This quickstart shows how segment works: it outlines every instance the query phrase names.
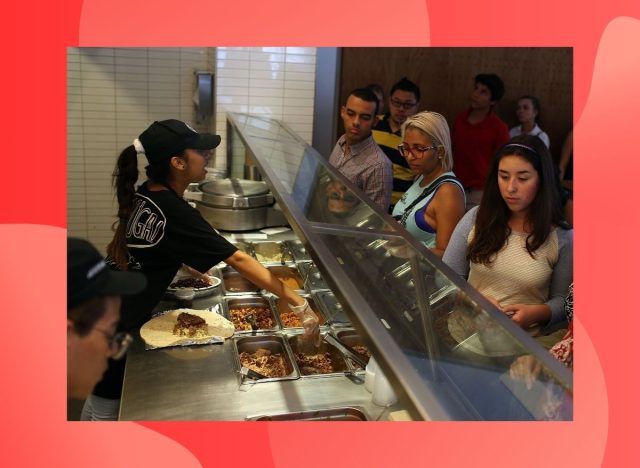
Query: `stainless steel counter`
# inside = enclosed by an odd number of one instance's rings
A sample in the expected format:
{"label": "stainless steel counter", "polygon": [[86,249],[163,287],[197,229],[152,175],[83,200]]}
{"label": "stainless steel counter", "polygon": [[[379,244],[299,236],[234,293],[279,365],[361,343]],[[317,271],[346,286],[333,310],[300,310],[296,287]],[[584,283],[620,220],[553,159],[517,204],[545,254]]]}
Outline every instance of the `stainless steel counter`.
{"label": "stainless steel counter", "polygon": [[[362,407],[369,420],[386,419],[388,411],[371,403],[371,394],[364,389],[364,375],[349,375],[318,377],[304,377],[291,381],[240,384],[232,338],[226,340],[224,344],[165,348],[145,351],[141,337],[137,336],[128,354],[120,413],[120,420],[244,420],[249,417],[339,407],[355,406]],[[194,309],[204,309],[220,301],[222,296],[212,296],[194,300]],[[162,301],[157,310],[177,308],[178,304],[172,301]]]}
{"label": "stainless steel counter", "polygon": [[[120,412],[120,420],[244,420],[251,417],[341,407],[359,406],[369,420],[386,419],[390,411],[401,409],[397,404],[386,409],[375,405],[371,401],[371,395],[364,387],[364,374],[320,377],[302,377],[296,380],[241,384],[232,339],[227,339],[224,344],[178,347],[147,350],[137,333],[134,342],[128,354]],[[222,301],[222,295],[213,295],[194,299],[193,309],[206,309]],[[156,307],[158,311],[178,308],[180,304],[167,298]],[[271,237],[269,240],[281,240],[294,237],[291,232]]]}

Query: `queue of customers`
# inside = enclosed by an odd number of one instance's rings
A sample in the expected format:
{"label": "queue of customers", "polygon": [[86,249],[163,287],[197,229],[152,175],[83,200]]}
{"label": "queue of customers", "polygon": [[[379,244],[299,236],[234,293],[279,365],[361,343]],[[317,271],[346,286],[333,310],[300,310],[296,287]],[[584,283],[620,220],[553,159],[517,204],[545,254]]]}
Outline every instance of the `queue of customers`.
{"label": "queue of customers", "polygon": [[[345,132],[328,161],[384,210],[388,210],[401,225],[522,328],[542,336],[567,323],[563,304],[573,280],[573,232],[566,216],[567,197],[563,195],[559,174],[549,150],[549,137],[539,127],[540,105],[536,97],[525,95],[518,100],[517,117],[520,124],[510,130],[493,110],[504,94],[504,84],[496,74],[479,74],[475,78],[468,108],[456,116],[451,132],[445,118],[440,113],[428,111],[416,113],[420,98],[418,86],[404,78],[394,85],[389,96],[388,113],[376,119],[380,104],[372,86],[354,90],[341,108]],[[371,156],[364,157],[360,149],[364,145]],[[335,157],[340,146],[340,160]]]}

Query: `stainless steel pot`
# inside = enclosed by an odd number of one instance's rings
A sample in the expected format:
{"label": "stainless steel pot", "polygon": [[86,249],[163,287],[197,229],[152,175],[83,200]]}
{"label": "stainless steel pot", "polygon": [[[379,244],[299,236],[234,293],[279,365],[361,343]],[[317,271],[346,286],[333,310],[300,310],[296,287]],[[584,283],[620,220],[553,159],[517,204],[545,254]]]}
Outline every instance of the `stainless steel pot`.
{"label": "stainless steel pot", "polygon": [[265,182],[236,179],[219,179],[201,183],[199,188],[202,193],[202,200],[197,202],[197,207],[205,219],[215,228],[232,231],[244,231],[262,229],[268,225],[268,208],[274,203],[274,199]]}

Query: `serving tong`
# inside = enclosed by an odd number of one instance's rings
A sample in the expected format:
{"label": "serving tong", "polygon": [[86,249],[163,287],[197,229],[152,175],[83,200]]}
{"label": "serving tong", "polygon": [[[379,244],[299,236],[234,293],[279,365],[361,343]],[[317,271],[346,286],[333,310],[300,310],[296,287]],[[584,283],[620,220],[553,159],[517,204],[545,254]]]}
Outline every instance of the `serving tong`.
{"label": "serving tong", "polygon": [[267,379],[268,377],[258,372],[244,366],[242,366],[240,370],[240,374],[242,375],[242,381],[246,377],[251,379],[254,380]]}
{"label": "serving tong", "polygon": [[245,319],[251,326],[252,331],[254,332],[259,329],[254,313],[250,313],[245,316]]}
{"label": "serving tong", "polygon": [[367,366],[367,361],[359,354],[349,346],[335,336],[331,332],[327,332],[323,338],[326,342],[334,346],[347,355],[347,357],[355,362],[363,369]]}

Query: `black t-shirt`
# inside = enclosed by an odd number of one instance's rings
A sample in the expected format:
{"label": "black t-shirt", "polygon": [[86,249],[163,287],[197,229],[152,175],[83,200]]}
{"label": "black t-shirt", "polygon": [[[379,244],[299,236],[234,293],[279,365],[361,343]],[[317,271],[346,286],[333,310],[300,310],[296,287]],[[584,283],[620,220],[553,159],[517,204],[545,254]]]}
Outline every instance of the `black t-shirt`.
{"label": "black t-shirt", "polygon": [[[180,267],[183,263],[203,272],[232,255],[237,249],[217,233],[198,211],[171,190],[149,191],[145,183],[136,194],[134,208],[127,224],[127,247],[130,255],[129,262],[129,270],[144,272],[148,284],[145,290],[139,294],[124,300],[121,314],[124,320],[121,329],[128,329],[139,326],[147,320],[154,307],[158,303]],[[131,315],[142,316],[130,324]]]}
{"label": "black t-shirt", "polygon": [[[118,330],[130,331],[140,326],[149,319],[154,308],[158,303],[183,263],[204,273],[215,265],[231,256],[238,249],[222,237],[198,212],[172,190],[149,191],[144,183],[136,193],[134,209],[127,224],[127,246],[129,253],[129,270],[142,272],[147,277],[147,287],[138,295],[123,297]],[[107,398],[120,398],[124,361],[111,361],[103,379],[95,388],[94,394]],[[107,259],[107,263],[114,264]]]}

